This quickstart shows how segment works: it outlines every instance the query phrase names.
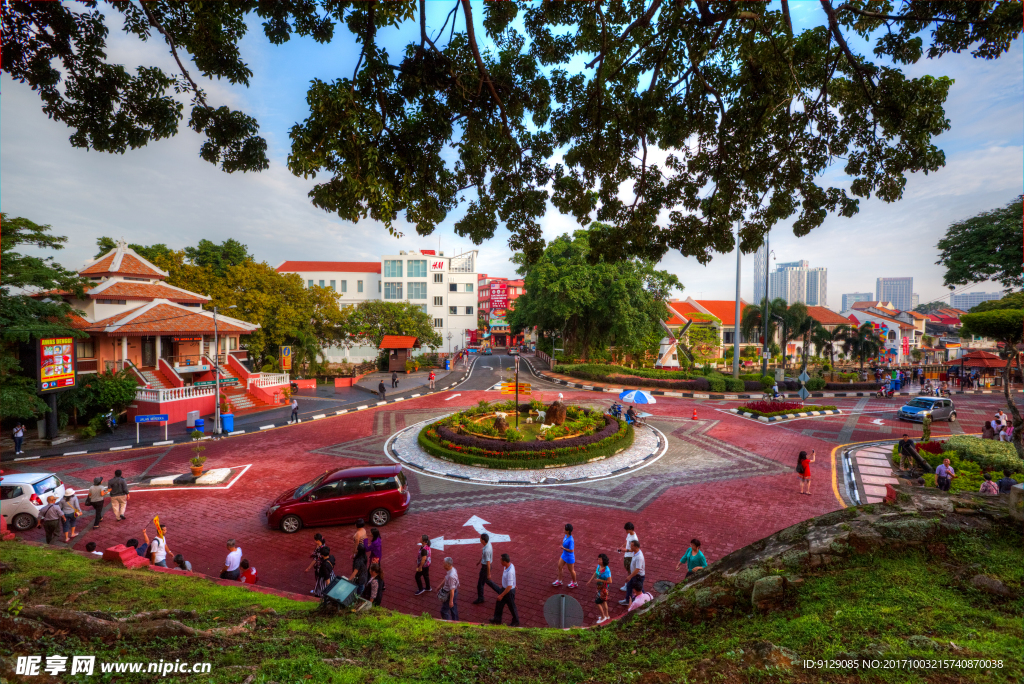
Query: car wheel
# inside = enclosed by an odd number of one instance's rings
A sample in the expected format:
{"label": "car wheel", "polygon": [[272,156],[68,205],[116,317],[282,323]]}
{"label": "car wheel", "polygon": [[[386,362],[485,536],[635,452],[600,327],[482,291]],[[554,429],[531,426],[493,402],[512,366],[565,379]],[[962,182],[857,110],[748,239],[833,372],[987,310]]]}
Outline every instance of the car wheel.
{"label": "car wheel", "polygon": [[280,521],[280,528],[283,532],[291,534],[297,532],[302,528],[303,524],[300,518],[295,515],[287,515]]}
{"label": "car wheel", "polygon": [[29,530],[36,526],[37,520],[27,513],[22,513],[15,516],[12,521],[11,525],[13,529],[19,532],[24,532]]}
{"label": "car wheel", "polygon": [[370,515],[370,522],[375,526],[380,527],[385,525],[389,522],[391,515],[389,511],[382,508],[374,510]]}
{"label": "car wheel", "polygon": [[956,414],[957,413],[953,412],[949,415],[948,422],[952,422],[951,423],[956,421]]}

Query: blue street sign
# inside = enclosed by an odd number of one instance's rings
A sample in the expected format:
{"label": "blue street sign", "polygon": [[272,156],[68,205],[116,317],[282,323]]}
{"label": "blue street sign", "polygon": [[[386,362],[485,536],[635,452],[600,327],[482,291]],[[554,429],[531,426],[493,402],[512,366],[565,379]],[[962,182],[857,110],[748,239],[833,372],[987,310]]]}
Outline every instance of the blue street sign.
{"label": "blue street sign", "polygon": [[166,422],[170,419],[168,414],[153,414],[149,415],[138,415],[134,418],[136,423],[161,422]]}

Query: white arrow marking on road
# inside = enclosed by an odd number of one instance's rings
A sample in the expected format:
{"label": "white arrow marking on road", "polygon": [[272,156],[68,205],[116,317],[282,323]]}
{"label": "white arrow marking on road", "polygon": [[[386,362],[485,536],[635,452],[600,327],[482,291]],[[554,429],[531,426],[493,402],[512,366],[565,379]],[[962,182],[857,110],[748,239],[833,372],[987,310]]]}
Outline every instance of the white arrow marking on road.
{"label": "white arrow marking on road", "polygon": [[874,419],[872,422],[872,424],[883,425],[884,427],[884,423],[882,419]]}
{"label": "white arrow marking on road", "polygon": [[461,393],[455,393],[444,400],[447,401],[453,399],[459,396],[461,396]]}
{"label": "white arrow marking on road", "polygon": [[[490,543],[510,542],[512,538],[508,535],[489,533],[484,525],[491,524],[475,515],[474,514],[463,526],[471,526],[480,534],[488,533]],[[442,550],[447,546],[473,544],[480,544],[480,537],[469,539],[450,539],[446,540],[443,536],[431,539],[431,548]]]}

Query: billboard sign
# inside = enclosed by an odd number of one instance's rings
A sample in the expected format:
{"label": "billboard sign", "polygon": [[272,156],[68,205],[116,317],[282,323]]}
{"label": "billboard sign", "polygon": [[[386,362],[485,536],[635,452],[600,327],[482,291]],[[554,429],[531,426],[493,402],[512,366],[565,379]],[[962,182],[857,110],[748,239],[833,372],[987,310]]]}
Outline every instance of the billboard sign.
{"label": "billboard sign", "polygon": [[436,260],[430,260],[430,272],[439,272],[445,270],[445,260],[434,259]]}
{"label": "billboard sign", "polygon": [[506,283],[490,283],[490,307],[492,311],[497,310],[506,310],[508,307],[508,287]]}
{"label": "billboard sign", "polygon": [[69,389],[75,387],[75,373],[76,367],[75,346],[73,338],[68,337],[39,338],[38,357],[38,382],[40,391],[46,393]]}
{"label": "billboard sign", "polygon": [[280,346],[280,366],[282,371],[287,371],[292,369],[292,350],[291,346]]}

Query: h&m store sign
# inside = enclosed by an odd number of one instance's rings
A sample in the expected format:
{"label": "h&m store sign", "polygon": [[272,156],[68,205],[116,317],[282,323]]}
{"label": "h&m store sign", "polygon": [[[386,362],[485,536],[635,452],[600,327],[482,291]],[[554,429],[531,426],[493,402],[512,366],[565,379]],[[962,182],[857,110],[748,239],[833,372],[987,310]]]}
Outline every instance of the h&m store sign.
{"label": "h&m store sign", "polygon": [[437,272],[445,270],[445,260],[441,259],[435,259],[429,261],[429,268],[431,272]]}

